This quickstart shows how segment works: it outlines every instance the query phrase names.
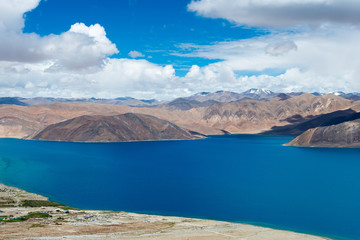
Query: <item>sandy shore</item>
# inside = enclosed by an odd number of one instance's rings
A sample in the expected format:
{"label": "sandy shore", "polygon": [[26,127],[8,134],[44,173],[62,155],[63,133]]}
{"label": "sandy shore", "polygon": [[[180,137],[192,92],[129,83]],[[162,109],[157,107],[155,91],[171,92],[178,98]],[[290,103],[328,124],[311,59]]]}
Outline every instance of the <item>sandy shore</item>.
{"label": "sandy shore", "polygon": [[[244,224],[198,219],[140,214],[121,212],[81,210],[71,209],[65,206],[29,207],[23,207],[24,203],[30,203],[43,204],[49,203],[47,198],[43,196],[26,192],[22,190],[0,184],[0,239],[116,239],[177,240],[184,239],[195,240],[236,239],[259,240],[312,240],[329,239],[320,237],[287,231],[273,229]],[[40,214],[36,218],[30,217],[33,212]],[[28,216],[25,221],[24,217]]]}

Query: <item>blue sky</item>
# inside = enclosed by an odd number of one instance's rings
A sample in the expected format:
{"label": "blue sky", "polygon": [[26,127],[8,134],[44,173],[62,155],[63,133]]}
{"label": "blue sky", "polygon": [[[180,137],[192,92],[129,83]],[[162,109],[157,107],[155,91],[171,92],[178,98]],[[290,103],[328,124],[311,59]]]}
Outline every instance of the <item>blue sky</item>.
{"label": "blue sky", "polygon": [[206,45],[221,41],[228,41],[245,38],[249,38],[267,33],[267,31],[248,27],[238,27],[224,19],[210,19],[198,16],[194,13],[187,10],[188,0],[178,0],[174,1],[164,0],[121,0],[117,1],[111,0],[94,0],[90,1],[80,0],[75,1],[67,0],[50,0],[41,2],[37,8],[26,14],[26,21],[24,32],[30,33],[35,32],[43,36],[65,32],[73,23],[80,22],[90,25],[98,23],[106,29],[107,37],[117,46],[119,53],[110,57],[128,57],[129,51],[140,51],[146,59],[151,59],[151,62],[162,65],[172,64],[177,71],[177,75],[182,76],[195,64],[201,67],[220,60],[194,57],[183,57],[172,54],[183,51],[179,46],[184,43],[189,43],[201,45]]}
{"label": "blue sky", "polygon": [[360,36],[360,2],[356,0],[163,0],[76,0],[0,0],[0,96],[11,96],[34,97],[38,96],[65,97],[89,97],[110,98],[126,96],[149,99],[153,98],[166,99],[190,95],[204,91],[212,92],[220,90],[239,92],[252,88],[263,88],[278,92],[302,91],[307,92],[360,92],[360,47],[358,43]]}

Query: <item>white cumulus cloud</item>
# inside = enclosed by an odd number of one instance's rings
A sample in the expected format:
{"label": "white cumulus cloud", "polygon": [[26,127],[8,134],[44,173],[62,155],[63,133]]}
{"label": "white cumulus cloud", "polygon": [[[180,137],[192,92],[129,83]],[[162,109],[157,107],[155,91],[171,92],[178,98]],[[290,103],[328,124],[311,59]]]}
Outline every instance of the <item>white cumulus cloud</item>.
{"label": "white cumulus cloud", "polygon": [[[191,1],[189,9],[203,16],[227,19],[241,25],[289,26],[306,23],[319,26],[315,28],[304,28],[300,31],[273,31],[268,35],[246,39],[220,42],[208,45],[181,44],[178,55],[182,56],[219,60],[221,61],[200,67],[194,64],[184,77],[177,77],[173,65],[158,65],[144,59],[109,58],[118,52],[117,47],[107,38],[105,29],[99,23],[88,26],[82,23],[75,23],[65,32],[58,35],[39,36],[35,33],[23,33],[24,21],[24,13],[33,9],[39,4],[39,0],[0,0],[0,95],[29,97],[40,96],[69,97],[91,97],[110,98],[122,96],[131,96],[139,98],[149,98],[168,99],[192,94],[202,91],[215,91],[220,90],[243,91],[253,87],[269,89],[275,91],[317,91],[321,92],[341,90],[347,92],[360,91],[360,82],[357,78],[360,74],[360,47],[358,43],[360,36],[360,29],[350,24],[358,24],[358,16],[351,13],[359,10],[357,1],[343,0],[343,7],[337,0],[262,0],[216,0]],[[131,58],[146,57],[142,53],[134,50],[128,53]],[[322,10],[315,16],[314,10],[305,11],[310,5],[317,11],[323,6]],[[347,8],[351,8],[347,17],[343,14]],[[331,15],[329,11],[336,8],[336,15]],[[299,9],[299,13],[292,13],[291,8]],[[324,24],[331,21],[337,24]],[[290,14],[296,14],[291,19]]]}
{"label": "white cumulus cloud", "polygon": [[[212,59],[222,59],[222,64],[216,63],[217,67],[222,67],[235,73],[234,89],[244,89],[251,87],[267,88],[276,91],[317,91],[321,92],[341,90],[347,92],[360,91],[360,83],[358,79],[360,72],[360,48],[357,42],[360,37],[360,31],[359,27],[360,21],[360,2],[355,0],[192,0],[188,5],[188,10],[194,12],[198,15],[211,18],[222,18],[241,26],[268,27],[271,33],[268,35],[246,39],[222,42],[209,45],[198,45],[184,44],[179,55]],[[192,70],[197,72],[200,79],[205,79],[215,75],[208,72],[212,64],[201,68]],[[296,31],[286,31],[291,28]],[[278,30],[284,26],[285,30]]]}
{"label": "white cumulus cloud", "polygon": [[76,71],[87,70],[101,67],[104,60],[108,56],[118,52],[116,46],[107,39],[104,28],[98,24],[92,25],[88,27],[81,23],[76,23],[66,32],[59,35],[52,35],[41,37],[34,33],[28,34],[12,32],[5,34],[0,34],[0,61],[26,62],[24,63],[46,61],[50,60],[54,63],[48,70],[65,70]]}
{"label": "white cumulus cloud", "polygon": [[181,83],[175,75],[175,70],[171,65],[161,66],[149,62],[145,60],[119,59],[106,59],[101,71],[84,74],[80,74],[73,72],[66,72],[60,71],[54,72],[50,71],[46,71],[52,63],[51,62],[31,63],[0,62],[0,96],[16,96],[31,97],[35,96],[78,97],[88,97],[111,98],[122,96],[131,96],[141,98],[155,98],[163,99],[172,97],[176,91],[181,92],[182,87]]}
{"label": "white cumulus cloud", "polygon": [[23,14],[35,8],[36,8],[40,1],[41,0],[1,0],[0,3],[0,32],[8,31],[21,32],[21,31],[24,26]]}
{"label": "white cumulus cloud", "polygon": [[[220,87],[229,82],[234,85],[234,89],[245,90],[252,87],[267,88],[276,91],[286,91],[290,89],[300,91],[318,91],[323,92],[341,90],[347,92],[360,91],[360,82],[357,78],[360,74],[360,46],[357,41],[360,37],[360,29],[353,27],[341,27],[329,25],[306,32],[288,33],[275,33],[264,36],[234,41],[221,42],[210,45],[193,45],[187,44],[182,48],[191,49],[186,53],[176,55],[190,57],[197,57],[211,59],[219,59],[223,61],[200,68],[194,66],[188,74],[188,78],[206,79],[203,84],[216,82]],[[226,76],[218,74],[228,72]],[[230,77],[233,72],[235,77]]]}
{"label": "white cumulus cloud", "polygon": [[[161,66],[144,60],[109,58],[113,54],[118,53],[116,46],[107,38],[105,29],[99,24],[87,26],[82,23],[74,23],[69,30],[59,35],[51,34],[47,36],[40,36],[35,33],[23,33],[24,21],[23,14],[33,9],[39,4],[39,0],[1,0],[0,5],[0,96],[21,96],[26,97],[43,96],[66,97],[99,97],[106,98],[124,96],[129,96],[151,98],[157,97],[161,99],[174,96],[174,92],[180,93],[184,91],[181,83],[175,75],[175,70],[171,65]],[[129,53],[133,57],[143,57],[142,53],[133,51]]]}
{"label": "white cumulus cloud", "polygon": [[188,6],[188,10],[195,12],[199,15],[205,17],[226,19],[239,25],[274,27],[289,27],[302,24],[319,25],[323,24],[324,22],[342,24],[360,24],[360,2],[357,0],[192,0]]}
{"label": "white cumulus cloud", "polygon": [[22,29],[24,26],[24,13],[33,9],[39,4],[39,0],[2,0],[0,3],[0,61],[5,61],[29,63],[33,63],[47,61],[52,63],[47,70],[50,71],[76,71],[80,72],[95,71],[99,69],[103,65],[103,61],[109,56],[118,52],[116,46],[106,37],[106,33],[103,27],[98,24],[87,26],[82,23],[77,23],[71,26],[70,30],[59,35],[52,34],[47,36],[42,37],[34,33],[23,33]]}

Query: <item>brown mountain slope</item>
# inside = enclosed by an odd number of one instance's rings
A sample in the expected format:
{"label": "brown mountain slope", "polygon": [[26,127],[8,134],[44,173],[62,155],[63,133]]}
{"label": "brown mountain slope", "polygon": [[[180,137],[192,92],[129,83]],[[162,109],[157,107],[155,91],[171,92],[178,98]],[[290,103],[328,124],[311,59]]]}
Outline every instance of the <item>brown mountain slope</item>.
{"label": "brown mountain slope", "polygon": [[340,124],[323,127],[319,127],[310,129],[305,132],[287,144],[285,145],[294,146],[303,146],[326,147],[360,147],[360,119],[346,122]]}
{"label": "brown mountain slope", "polygon": [[139,114],[128,113],[114,116],[82,116],[48,126],[34,137],[32,139],[41,140],[70,141],[89,142],[116,142],[142,140],[159,140],[182,139],[191,139],[200,137],[200,135],[196,135],[169,122],[152,116]]}
{"label": "brown mountain slope", "polygon": [[270,129],[275,126],[282,126],[301,122],[311,119],[316,116],[350,108],[355,105],[360,109],[358,102],[350,101],[334,95],[315,96],[311,94],[305,94],[284,100],[278,100],[274,99],[269,101],[245,100],[229,103],[219,103],[206,107],[199,107],[188,110],[170,109],[164,107],[154,108],[144,108],[113,105],[93,104],[67,103],[57,103],[49,105],[26,106],[6,105],[0,105],[0,137],[31,138],[47,126],[84,115],[97,115],[110,116],[127,113],[140,113],[149,115],[166,120],[187,129],[205,134],[223,134],[224,131],[232,133],[259,133]]}
{"label": "brown mountain slope", "polygon": [[56,103],[49,105],[24,106],[8,105],[4,105],[0,106],[0,137],[30,138],[45,127],[50,125],[56,123],[76,117],[84,115],[104,115],[106,116],[119,114],[129,112],[131,108],[126,106],[117,106],[94,104],[72,104]]}
{"label": "brown mountain slope", "polygon": [[[275,126],[283,126],[294,122],[300,122],[307,118],[310,119],[317,115],[350,108],[354,103],[350,101],[334,95],[315,96],[311,94],[304,94],[299,96],[284,100],[259,101],[255,100],[247,100],[230,103],[215,104],[207,108],[204,113],[202,121],[209,127],[217,129],[222,129],[232,133],[258,133],[270,129]],[[294,118],[296,115],[298,119]]]}
{"label": "brown mountain slope", "polygon": [[[355,120],[360,118],[360,112],[357,112],[352,109],[348,109],[344,110],[335,111],[330,113],[322,114],[316,116],[309,119],[303,119],[301,116],[296,118],[301,121],[300,123],[296,121],[292,124],[287,125],[283,126],[274,126],[271,130],[263,132],[266,134],[290,135],[299,135],[309,129],[322,126],[328,126],[342,123],[343,122]],[[291,119],[287,119],[287,121],[292,121]]]}

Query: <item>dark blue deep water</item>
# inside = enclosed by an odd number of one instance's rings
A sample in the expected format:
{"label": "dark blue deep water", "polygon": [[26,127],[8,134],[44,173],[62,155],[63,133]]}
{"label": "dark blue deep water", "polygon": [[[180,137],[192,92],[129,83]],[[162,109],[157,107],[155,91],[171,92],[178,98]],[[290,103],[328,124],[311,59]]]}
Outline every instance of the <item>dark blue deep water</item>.
{"label": "dark blue deep water", "polygon": [[49,196],[51,200],[74,207],[86,209],[103,209],[215,219],[250,223],[345,239],[360,239],[360,149],[337,149],[285,147],[281,145],[292,139],[286,136],[239,135],[218,136],[200,140],[116,143],[103,144],[46,142],[12,139],[0,139],[0,182]]}

